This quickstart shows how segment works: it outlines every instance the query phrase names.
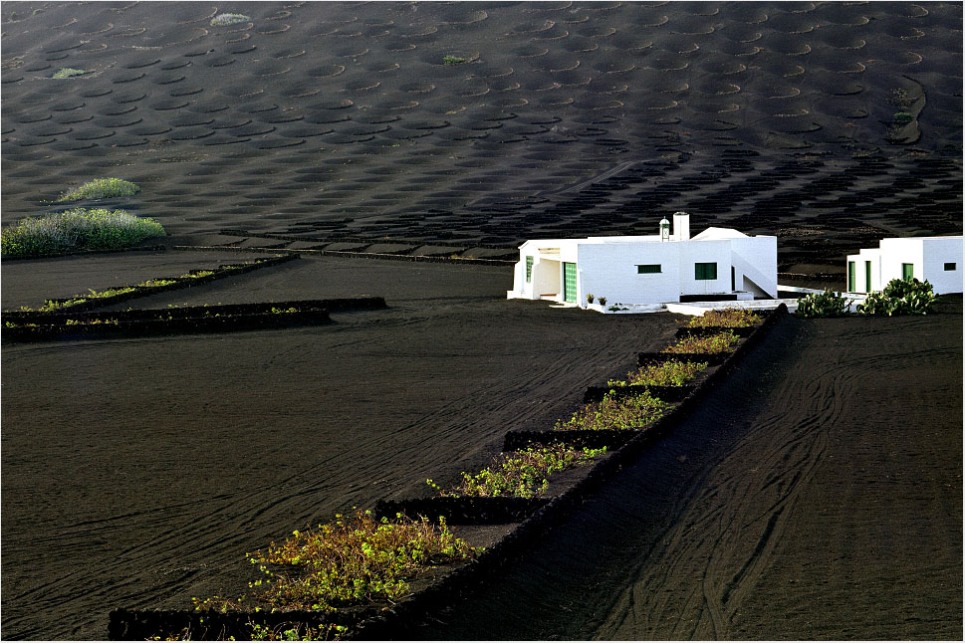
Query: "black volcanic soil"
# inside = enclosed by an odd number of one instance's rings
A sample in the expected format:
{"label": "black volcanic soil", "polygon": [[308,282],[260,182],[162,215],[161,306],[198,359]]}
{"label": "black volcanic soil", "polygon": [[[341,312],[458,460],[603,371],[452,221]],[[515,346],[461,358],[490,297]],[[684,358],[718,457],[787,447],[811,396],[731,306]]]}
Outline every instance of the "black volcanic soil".
{"label": "black volcanic soil", "polygon": [[[3,309],[270,255],[273,248],[505,259],[528,237],[653,233],[660,218],[680,209],[691,213],[695,233],[712,224],[779,236],[782,284],[844,287],[844,256],[890,235],[962,234],[962,6],[957,3],[235,3],[2,3],[0,174],[3,225],[54,209],[57,195],[94,177],[115,176],[139,183],[139,195],[99,202],[160,220],[170,235],[158,241],[166,250],[2,263]],[[307,254],[291,263],[121,305],[143,308],[382,295],[388,310],[331,315],[336,324],[298,330],[28,345],[2,344],[2,635],[9,639],[97,639],[105,636],[111,608],[185,606],[192,595],[236,590],[247,572],[243,554],[341,510],[422,492],[426,476],[444,481],[487,461],[512,429],[543,429],[580,403],[584,388],[629,370],[637,353],[666,345],[680,320],[672,316],[607,317],[503,299],[513,280],[509,266],[411,263]],[[681,433],[669,437],[528,557],[469,603],[409,632],[416,638],[961,638],[962,317],[960,299],[920,320],[789,321]],[[252,21],[226,28],[209,24],[219,12],[245,12]],[[62,67],[84,70],[80,77],[52,79]]]}

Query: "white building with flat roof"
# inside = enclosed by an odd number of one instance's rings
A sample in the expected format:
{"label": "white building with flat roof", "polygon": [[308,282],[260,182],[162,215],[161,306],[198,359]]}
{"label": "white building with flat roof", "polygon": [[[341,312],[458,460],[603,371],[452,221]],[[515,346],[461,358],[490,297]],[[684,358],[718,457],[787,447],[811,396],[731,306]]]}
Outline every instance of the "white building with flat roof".
{"label": "white building with flat roof", "polygon": [[733,229],[710,227],[694,237],[690,236],[689,214],[678,212],[673,215],[673,232],[667,219],[660,221],[660,234],[648,236],[593,237],[581,239],[539,239],[527,241],[520,246],[520,261],[515,265],[514,288],[506,294],[509,299],[547,300],[587,308],[587,295],[593,295],[595,302],[604,297],[609,304],[638,305],[675,303],[688,296],[731,296],[735,299],[777,298],[777,238],[773,236],[749,236]]}
{"label": "white building with flat roof", "polygon": [[963,293],[963,236],[954,236],[899,238],[887,238],[880,241],[878,248],[863,249],[857,254],[847,256],[847,292],[864,293],[882,290],[893,279],[913,278],[931,283],[935,294]]}

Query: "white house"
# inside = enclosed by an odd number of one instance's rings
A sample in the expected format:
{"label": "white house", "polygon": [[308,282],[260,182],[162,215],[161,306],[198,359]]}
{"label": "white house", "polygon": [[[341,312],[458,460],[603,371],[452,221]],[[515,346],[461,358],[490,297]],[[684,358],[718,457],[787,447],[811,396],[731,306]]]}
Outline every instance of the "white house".
{"label": "white house", "polygon": [[547,239],[529,240],[520,246],[520,261],[516,264],[513,290],[506,293],[509,299],[547,300],[586,307],[589,293],[596,298],[605,297],[609,304],[641,305],[680,302],[682,296],[705,296],[732,295],[740,299],[777,296],[777,238],[773,236],[749,236],[732,229],[711,227],[691,238],[689,214],[678,212],[673,215],[673,233],[666,218],[660,222],[660,234],[648,236],[593,237],[581,239]]}
{"label": "white house", "polygon": [[936,294],[963,293],[963,236],[945,236],[941,237],[887,238],[880,241],[879,248],[861,249],[857,255],[847,255],[847,292],[864,293],[882,290],[891,280],[901,278],[913,278],[931,283]]}

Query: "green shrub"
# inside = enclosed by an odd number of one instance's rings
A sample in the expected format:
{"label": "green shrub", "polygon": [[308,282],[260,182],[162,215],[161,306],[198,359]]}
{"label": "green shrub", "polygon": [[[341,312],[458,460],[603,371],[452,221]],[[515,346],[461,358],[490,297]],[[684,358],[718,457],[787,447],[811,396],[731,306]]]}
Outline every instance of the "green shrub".
{"label": "green shrub", "polygon": [[529,498],[541,495],[547,490],[550,476],[569,467],[586,462],[606,452],[606,448],[596,449],[575,449],[562,444],[542,447],[534,447],[519,451],[500,454],[490,466],[476,474],[462,473],[462,481],[452,490],[443,490],[430,479],[426,482],[444,497],[488,497],[507,496]]}
{"label": "green shrub", "polygon": [[691,328],[722,327],[730,327],[737,328],[752,327],[762,322],[761,314],[742,308],[727,308],[718,310],[708,310],[703,315],[694,317],[686,325]]}
{"label": "green shrub", "polygon": [[237,24],[251,22],[251,18],[247,15],[236,13],[222,13],[211,19],[210,24],[212,26],[229,26]]}
{"label": "green shrub", "polygon": [[336,515],[334,521],[307,532],[296,531],[282,544],[271,543],[265,552],[260,551],[248,555],[250,563],[258,566],[264,577],[248,584],[253,594],[234,599],[219,597],[192,599],[197,610],[251,609],[332,611],[338,608],[385,600],[396,601],[410,593],[410,581],[438,565],[470,560],[478,553],[463,540],[455,536],[442,518],[436,524],[423,517],[417,520],[398,515],[394,520],[374,518],[371,511],[357,511],[350,516]]}
{"label": "green shrub", "polygon": [[0,251],[5,256],[13,258],[26,258],[61,255],[80,250],[114,250],[129,247],[148,239],[165,235],[164,227],[152,219],[136,217],[123,210],[116,210],[76,208],[59,213],[22,219],[14,226],[3,229],[0,239]]}
{"label": "green shrub", "polygon": [[77,76],[85,75],[87,72],[83,70],[71,68],[62,68],[52,75],[52,79],[65,79]]}
{"label": "green shrub", "polygon": [[910,123],[914,118],[912,114],[908,112],[901,111],[897,112],[893,116],[893,120],[894,124],[899,125],[904,125]]}
{"label": "green shrub", "polygon": [[805,318],[824,317],[838,317],[846,314],[850,301],[839,294],[828,289],[821,293],[811,293],[800,299],[798,303],[797,314]]}
{"label": "green shrub", "polygon": [[99,178],[88,182],[79,187],[64,194],[57,201],[64,202],[85,199],[96,199],[132,196],[138,193],[141,189],[135,183],[117,178]]}
{"label": "green shrub", "polygon": [[646,392],[637,395],[618,398],[608,393],[601,401],[584,404],[565,421],[559,420],[553,427],[557,430],[586,430],[642,428],[663,417],[672,406]]}
{"label": "green shrub", "polygon": [[726,353],[732,351],[741,338],[729,330],[724,332],[706,336],[686,336],[678,339],[676,343],[662,350],[663,353],[678,354],[687,354],[702,353],[713,354]]}
{"label": "green shrub", "polygon": [[636,370],[628,373],[626,381],[614,380],[608,381],[608,386],[645,385],[654,386],[682,386],[692,381],[709,366],[707,362],[684,362],[676,360],[670,360],[662,363],[645,365]]}
{"label": "green shrub", "polygon": [[857,306],[857,313],[867,315],[885,315],[890,316],[912,314],[927,314],[931,309],[936,299],[932,285],[927,281],[922,282],[917,279],[893,279],[888,283],[883,291],[876,291],[869,294],[865,301]]}
{"label": "green shrub", "polygon": [[463,57],[452,55],[446,55],[443,59],[444,65],[456,65],[465,63],[466,59]]}

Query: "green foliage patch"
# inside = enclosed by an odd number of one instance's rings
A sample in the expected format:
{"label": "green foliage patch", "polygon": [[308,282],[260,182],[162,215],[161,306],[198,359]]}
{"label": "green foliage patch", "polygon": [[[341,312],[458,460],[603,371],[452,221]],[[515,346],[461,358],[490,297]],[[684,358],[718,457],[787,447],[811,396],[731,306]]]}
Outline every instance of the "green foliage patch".
{"label": "green foliage patch", "polygon": [[865,301],[859,304],[856,309],[859,314],[870,315],[883,315],[888,316],[918,314],[923,315],[930,312],[936,299],[932,286],[929,282],[912,279],[892,279],[883,290],[869,293]]}
{"label": "green foliage patch", "polygon": [[64,194],[59,198],[57,202],[66,202],[84,199],[96,199],[133,196],[140,191],[139,186],[132,182],[117,178],[98,178],[90,181]]}
{"label": "green foliage patch", "polygon": [[618,398],[608,393],[599,401],[584,404],[566,420],[558,420],[554,427],[557,430],[639,429],[646,426],[661,418],[668,412],[672,405],[659,399],[645,391],[637,395]]}
{"label": "green foliage patch", "polygon": [[83,70],[79,69],[71,68],[61,68],[51,76],[54,79],[65,79],[73,77],[85,75],[87,72]]}
{"label": "green foliage patch", "polygon": [[626,380],[610,380],[607,385],[612,386],[642,385],[657,386],[683,386],[694,380],[702,372],[708,367],[708,362],[687,362],[676,360],[671,360],[658,364],[648,364],[628,373]]}
{"label": "green foliage patch", "polygon": [[828,289],[821,293],[811,293],[800,299],[798,303],[797,314],[805,318],[826,317],[838,317],[846,314],[850,301],[839,294]]}
{"label": "green foliage patch", "polygon": [[664,349],[660,352],[674,354],[691,354],[698,353],[717,354],[730,352],[735,348],[740,338],[729,330],[706,336],[686,336],[678,339],[676,343]]}
{"label": "green foliage patch", "polygon": [[544,494],[548,488],[550,476],[575,465],[585,463],[605,453],[607,449],[576,449],[561,444],[541,447],[533,447],[519,451],[499,454],[490,466],[476,474],[462,473],[462,481],[452,490],[443,490],[429,478],[426,483],[444,497],[492,497],[505,496],[531,498]]}
{"label": "green foliage patch", "polygon": [[248,584],[252,594],[235,599],[216,597],[193,600],[196,610],[214,609],[220,611],[251,609],[332,611],[339,608],[386,600],[397,601],[409,593],[411,580],[437,566],[473,559],[478,552],[452,533],[442,518],[436,524],[423,517],[417,520],[398,515],[393,519],[376,519],[371,511],[358,510],[347,516],[338,514],[333,521],[306,532],[296,531],[281,544],[271,543],[266,551],[248,555],[249,561],[258,567],[264,577]]}
{"label": "green foliage patch", "polygon": [[726,327],[737,328],[754,327],[762,322],[761,314],[742,308],[728,308],[717,310],[708,310],[703,315],[693,317],[686,325],[691,328]]}
{"label": "green foliage patch", "polygon": [[163,226],[151,218],[140,218],[122,210],[75,208],[64,212],[21,219],[16,225],[4,229],[0,235],[0,249],[3,255],[12,258],[29,258],[60,255],[83,250],[117,250],[133,246],[147,239],[166,235]]}
{"label": "green foliage patch", "polygon": [[210,24],[212,26],[229,26],[244,23],[251,22],[251,18],[245,14],[235,13],[222,13],[211,19]]}

